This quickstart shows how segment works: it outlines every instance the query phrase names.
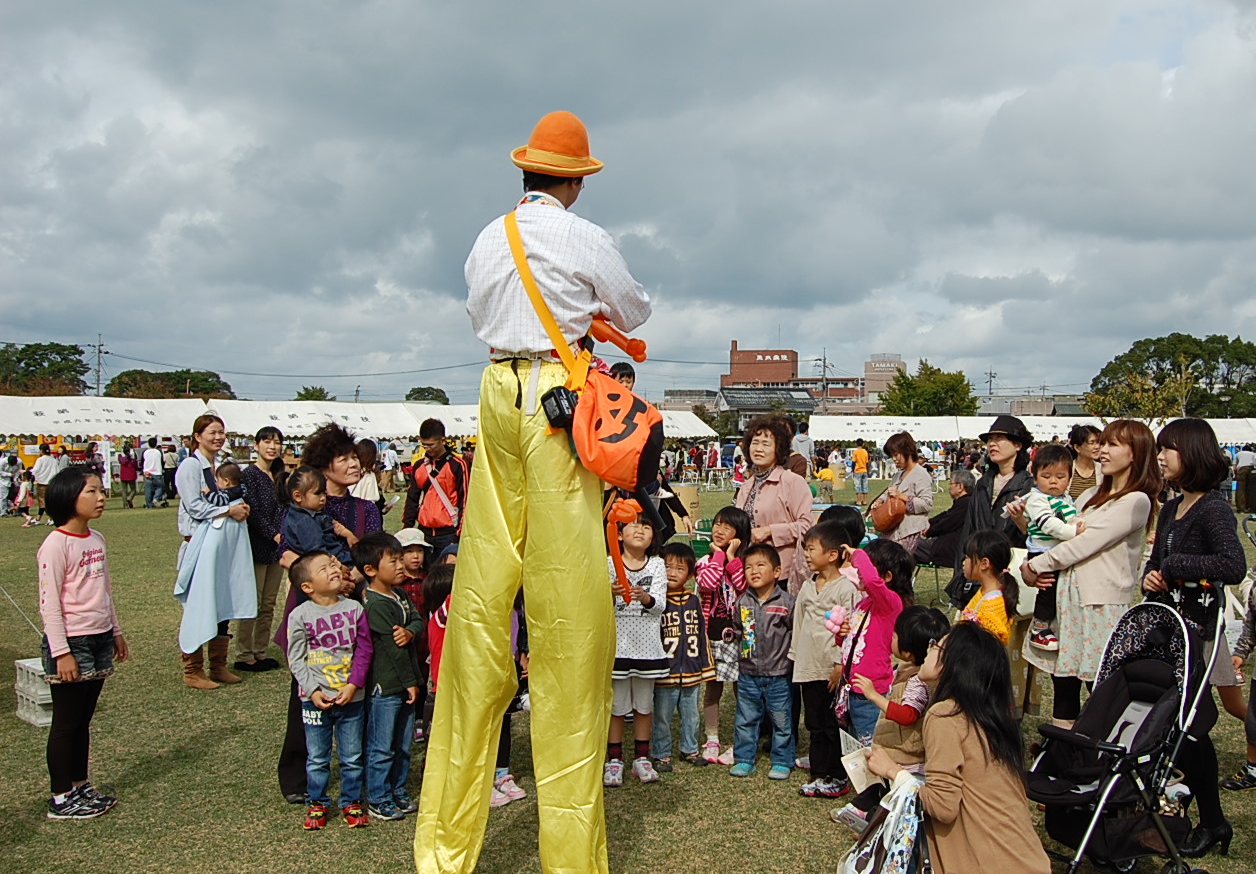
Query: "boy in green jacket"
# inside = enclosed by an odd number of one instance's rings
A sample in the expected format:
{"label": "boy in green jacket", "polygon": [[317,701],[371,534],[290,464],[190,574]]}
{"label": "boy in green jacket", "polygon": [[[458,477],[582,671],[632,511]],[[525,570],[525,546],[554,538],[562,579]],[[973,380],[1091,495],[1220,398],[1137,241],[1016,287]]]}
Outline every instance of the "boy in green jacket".
{"label": "boy in green jacket", "polygon": [[383,820],[398,820],[418,809],[407,791],[413,733],[414,709],[420,674],[416,641],[423,633],[422,619],[400,586],[404,579],[401,544],[393,535],[380,531],[364,536],[352,549],[354,564],[368,580],[364,606],[375,650],[368,683],[369,699],[366,739],[366,775],[368,810],[371,817]]}

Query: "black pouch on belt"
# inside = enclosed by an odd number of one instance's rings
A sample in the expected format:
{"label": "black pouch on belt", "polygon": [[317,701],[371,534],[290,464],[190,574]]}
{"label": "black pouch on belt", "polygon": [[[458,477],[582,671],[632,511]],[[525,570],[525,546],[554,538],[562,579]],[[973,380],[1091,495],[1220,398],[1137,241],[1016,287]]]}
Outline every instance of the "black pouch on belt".
{"label": "black pouch on belt", "polygon": [[571,429],[578,399],[576,394],[565,386],[560,385],[548,390],[541,398],[541,404],[550,425],[555,428]]}

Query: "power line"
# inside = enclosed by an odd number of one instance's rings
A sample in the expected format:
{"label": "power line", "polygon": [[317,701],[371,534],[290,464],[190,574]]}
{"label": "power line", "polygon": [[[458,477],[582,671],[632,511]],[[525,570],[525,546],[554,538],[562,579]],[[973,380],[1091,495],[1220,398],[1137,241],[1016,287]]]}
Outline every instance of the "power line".
{"label": "power line", "polygon": [[[266,378],[305,379],[353,378],[407,375],[434,372],[483,365],[483,360],[464,363],[434,367],[386,372],[360,373],[296,374],[287,374],[265,373],[219,369],[214,372],[236,376],[248,376]],[[180,365],[123,355],[118,353],[109,353],[117,358],[142,363],[176,369],[190,369],[188,365]]]}

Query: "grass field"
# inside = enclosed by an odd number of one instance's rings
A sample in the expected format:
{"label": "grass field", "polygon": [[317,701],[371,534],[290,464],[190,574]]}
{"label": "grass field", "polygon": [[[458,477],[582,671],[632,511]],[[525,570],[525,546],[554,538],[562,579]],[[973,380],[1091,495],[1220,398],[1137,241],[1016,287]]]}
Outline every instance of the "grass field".
{"label": "grass field", "polygon": [[[337,870],[385,874],[411,871],[412,819],[349,831],[338,821],[316,835],[301,832],[301,808],[283,803],[273,768],[283,729],[289,676],[282,671],[249,676],[238,686],[201,694],[182,687],[176,644],[179,609],[171,594],[176,549],[175,510],[123,510],[115,498],[96,527],[106,535],[120,617],[133,655],[107,683],[93,727],[92,777],[115,788],[122,801],[110,814],[89,822],[50,822],[44,818],[48,788],[44,754],[47,730],[26,725],[13,715],[13,697],[0,718],[7,812],[0,820],[0,872],[213,872],[219,874]],[[853,836],[827,819],[831,803],[797,796],[802,773],[781,784],[767,782],[764,766],[750,779],[733,781],[721,767],[694,769],[682,764],[659,784],[645,786],[632,782],[607,794],[606,805],[612,872],[831,872]],[[535,804],[529,799],[491,812],[480,872],[537,872]],[[37,622],[35,552],[47,529],[20,530],[18,520],[0,519],[0,582]],[[1213,873],[1254,871],[1256,793],[1224,793],[1223,802],[1237,834],[1228,860],[1212,855],[1206,864]],[[38,655],[38,638],[6,600],[0,603],[0,684],[10,690],[14,681],[13,660]],[[1242,725],[1223,715],[1214,734],[1224,777],[1243,759]],[[515,717],[514,773],[527,791],[533,790],[526,713]],[[704,517],[731,500],[731,493],[701,492]],[[732,701],[725,696],[723,738],[731,738]],[[1025,718],[1026,731],[1036,737],[1037,718]],[[1148,859],[1138,870],[1159,871],[1159,865]],[[849,489],[837,499],[851,501]]]}

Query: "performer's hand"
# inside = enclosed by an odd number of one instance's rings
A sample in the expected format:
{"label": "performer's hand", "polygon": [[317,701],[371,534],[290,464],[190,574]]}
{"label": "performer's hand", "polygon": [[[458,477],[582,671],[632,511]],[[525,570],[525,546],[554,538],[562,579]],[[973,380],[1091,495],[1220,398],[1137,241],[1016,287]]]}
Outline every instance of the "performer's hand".
{"label": "performer's hand", "polygon": [[357,690],[356,684],[348,683],[341,688],[333,703],[342,706],[351,703],[353,698]]}
{"label": "performer's hand", "polygon": [[321,690],[316,690],[310,695],[310,700],[319,710],[326,710],[333,706],[335,702],[327,698]]}
{"label": "performer's hand", "polygon": [[418,686],[406,686],[407,696],[406,704],[414,704],[417,699],[418,693]]}
{"label": "performer's hand", "polygon": [[394,624],[393,629],[393,637],[395,644],[399,647],[405,647],[413,640],[414,634],[405,628]]}

